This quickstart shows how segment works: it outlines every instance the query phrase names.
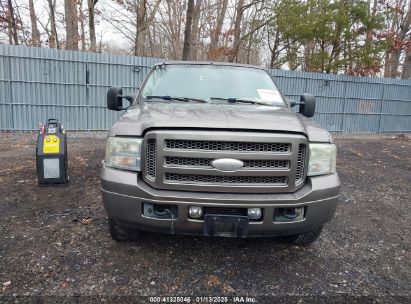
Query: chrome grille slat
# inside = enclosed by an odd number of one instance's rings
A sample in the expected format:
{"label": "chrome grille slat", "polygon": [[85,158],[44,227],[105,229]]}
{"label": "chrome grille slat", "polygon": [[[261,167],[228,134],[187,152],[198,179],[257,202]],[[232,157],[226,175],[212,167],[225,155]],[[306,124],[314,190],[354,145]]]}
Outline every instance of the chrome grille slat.
{"label": "chrome grille slat", "polygon": [[152,180],[154,180],[156,176],[156,140],[154,139],[150,139],[147,141],[146,154],[146,175]]}
{"label": "chrome grille slat", "polygon": [[174,157],[170,156],[172,157],[165,157],[165,164],[169,166],[174,166],[185,167],[189,166],[207,168],[211,168],[211,161],[214,159],[199,158],[179,157]]}
{"label": "chrome grille slat", "polygon": [[[306,136],[295,134],[267,133],[215,131],[172,130],[156,130],[147,132],[144,140],[143,179],[154,188],[171,190],[212,192],[261,193],[280,193],[293,192],[304,185],[306,166],[305,161],[307,140]],[[244,163],[243,167],[233,172],[221,171],[215,168],[210,164],[214,159],[229,158],[240,160]]]}
{"label": "chrome grille slat", "polygon": [[289,152],[291,146],[287,143],[281,143],[247,142],[223,141],[213,141],[191,140],[166,140],[166,149],[188,150],[211,151],[236,151],[245,152],[243,151],[252,152]]}
{"label": "chrome grille slat", "polygon": [[297,160],[296,177],[296,185],[300,184],[303,181],[304,177],[305,159],[306,149],[306,145],[300,144],[299,147]]}
{"label": "chrome grille slat", "polygon": [[166,182],[177,183],[196,183],[219,184],[246,184],[256,186],[263,184],[278,185],[287,185],[287,177],[283,176],[232,176],[210,175],[183,174],[171,173],[167,172],[164,178]]}
{"label": "chrome grille slat", "polygon": [[[212,168],[211,163],[214,159],[199,158],[179,157],[174,157],[165,157],[165,165],[169,166],[186,167],[211,168]],[[289,162],[286,160],[261,160],[255,159],[257,160],[242,160],[244,164],[244,169],[249,168],[260,168],[264,169],[266,168],[273,169],[277,168],[286,169],[289,167]]]}

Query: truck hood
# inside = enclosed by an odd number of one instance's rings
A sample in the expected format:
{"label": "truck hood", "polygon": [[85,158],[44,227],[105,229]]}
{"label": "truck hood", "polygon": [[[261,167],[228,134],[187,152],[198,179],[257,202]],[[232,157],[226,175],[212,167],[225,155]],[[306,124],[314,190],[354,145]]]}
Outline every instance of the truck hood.
{"label": "truck hood", "polygon": [[160,128],[209,129],[220,129],[231,130],[235,129],[261,131],[290,132],[303,134],[307,136],[309,141],[324,142],[330,142],[330,137],[327,131],[314,123],[310,120],[299,114],[292,112],[289,108],[272,106],[240,104],[214,104],[192,103],[162,102],[153,102],[134,106],[125,112],[113,126],[108,136],[142,136],[147,129]]}

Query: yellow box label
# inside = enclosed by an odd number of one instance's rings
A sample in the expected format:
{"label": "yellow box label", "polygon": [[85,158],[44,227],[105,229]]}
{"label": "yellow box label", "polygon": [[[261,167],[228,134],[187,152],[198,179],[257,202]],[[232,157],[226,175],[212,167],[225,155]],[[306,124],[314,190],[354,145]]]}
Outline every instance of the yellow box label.
{"label": "yellow box label", "polygon": [[55,135],[49,135],[45,137],[43,143],[43,153],[48,154],[55,154],[59,153],[59,148],[60,142],[59,138]]}

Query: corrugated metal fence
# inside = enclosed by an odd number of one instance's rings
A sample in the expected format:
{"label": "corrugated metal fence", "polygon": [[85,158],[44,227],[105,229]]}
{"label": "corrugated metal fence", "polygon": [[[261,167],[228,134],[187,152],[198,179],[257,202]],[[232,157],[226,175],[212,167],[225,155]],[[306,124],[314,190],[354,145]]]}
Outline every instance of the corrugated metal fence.
{"label": "corrugated metal fence", "polygon": [[[105,104],[106,90],[111,86],[122,86],[125,94],[132,93],[140,84],[152,65],[163,60],[156,58],[152,58],[54,50],[50,49],[0,45],[0,130],[32,130],[37,128],[38,123],[52,117],[60,119],[67,129],[88,130],[104,130],[110,128],[120,114],[106,109]],[[371,78],[276,70],[271,71],[279,86],[286,96],[296,99],[302,92],[308,92],[317,96],[317,106],[314,120],[331,131],[350,133],[411,132],[411,81],[380,78]]]}

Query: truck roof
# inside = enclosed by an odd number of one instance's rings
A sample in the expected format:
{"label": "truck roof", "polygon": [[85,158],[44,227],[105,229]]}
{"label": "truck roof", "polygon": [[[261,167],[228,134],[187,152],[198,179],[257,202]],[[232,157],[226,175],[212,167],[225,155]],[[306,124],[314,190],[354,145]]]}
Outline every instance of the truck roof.
{"label": "truck roof", "polygon": [[154,66],[169,65],[212,65],[223,66],[240,67],[257,69],[266,71],[266,69],[265,68],[253,65],[236,63],[226,62],[222,62],[202,61],[167,61],[165,62],[161,62],[154,65]]}

